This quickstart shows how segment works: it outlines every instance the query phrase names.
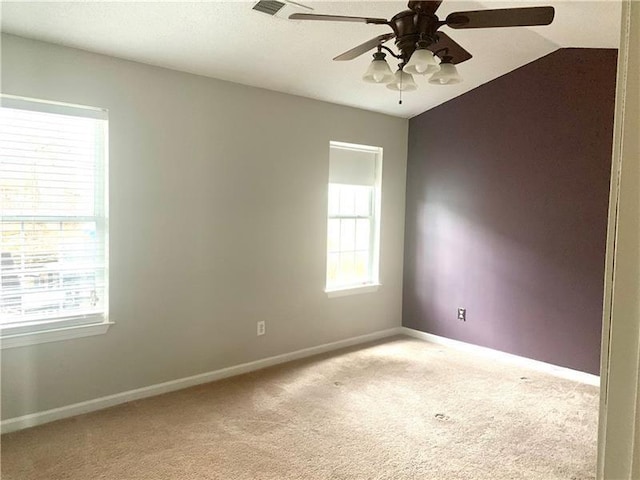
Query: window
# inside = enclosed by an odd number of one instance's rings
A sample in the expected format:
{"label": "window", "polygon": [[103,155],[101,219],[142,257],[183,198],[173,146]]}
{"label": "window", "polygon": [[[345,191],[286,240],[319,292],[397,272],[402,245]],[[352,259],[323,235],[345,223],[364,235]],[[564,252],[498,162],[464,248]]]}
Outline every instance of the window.
{"label": "window", "polygon": [[[107,120],[105,110],[32,100],[3,95],[0,110],[0,283],[0,329],[5,347],[105,332],[107,323],[107,196],[106,175]],[[84,328],[79,334],[68,333],[74,329]],[[49,334],[34,340],[34,334]],[[86,329],[97,325],[103,328]]]}
{"label": "window", "polygon": [[380,179],[382,148],[330,142],[330,162],[328,203],[327,254],[327,273],[326,288],[328,292],[339,291],[378,284],[380,185]]}

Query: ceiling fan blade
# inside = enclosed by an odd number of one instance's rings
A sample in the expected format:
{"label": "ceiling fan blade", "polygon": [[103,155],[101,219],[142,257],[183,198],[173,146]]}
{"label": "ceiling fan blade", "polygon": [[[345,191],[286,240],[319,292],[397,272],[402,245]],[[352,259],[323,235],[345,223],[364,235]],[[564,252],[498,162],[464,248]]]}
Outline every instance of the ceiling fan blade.
{"label": "ceiling fan blade", "polygon": [[427,47],[427,48],[440,57],[449,56],[452,58],[451,63],[458,64],[468,60],[472,58],[472,55],[456,42],[443,32],[437,32],[438,40]]}
{"label": "ceiling fan blade", "polygon": [[555,11],[553,7],[549,6],[543,7],[534,7],[503,9],[455,12],[447,16],[446,23],[449,27],[456,29],[477,28],[507,27],[549,25],[553,20]]}
{"label": "ceiling fan blade", "polygon": [[412,10],[431,14],[435,14],[436,11],[439,7],[443,0],[433,0],[431,1],[408,1],[408,8]]}
{"label": "ceiling fan blade", "polygon": [[349,22],[355,22],[371,24],[388,24],[388,20],[379,18],[357,17],[351,16],[329,15],[313,14],[295,13],[289,16],[289,19],[298,20],[332,21]]}
{"label": "ceiling fan blade", "polygon": [[347,51],[336,57],[332,60],[341,61],[352,60],[374,48],[384,43],[394,37],[396,35],[394,33],[390,33],[377,36],[370,40]]}

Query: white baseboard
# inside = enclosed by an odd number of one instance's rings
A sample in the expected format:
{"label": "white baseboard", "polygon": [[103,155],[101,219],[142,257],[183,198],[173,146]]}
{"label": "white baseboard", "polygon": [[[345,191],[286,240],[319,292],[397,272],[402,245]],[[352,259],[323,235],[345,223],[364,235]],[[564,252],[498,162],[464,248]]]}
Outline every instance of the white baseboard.
{"label": "white baseboard", "polygon": [[389,329],[304,349],[222,369],[123,392],[45,411],[8,419],[0,422],[0,432],[7,433],[82,414],[149,397],[254,371],[291,361],[396,335],[403,334],[401,326]]}
{"label": "white baseboard", "polygon": [[401,327],[402,334],[437,344],[450,347],[473,354],[495,359],[501,361],[507,362],[514,365],[552,375],[558,377],[594,386],[600,386],[600,377],[595,375],[578,371],[515,355],[488,348],[467,343],[435,335],[405,327]]}
{"label": "white baseboard", "polygon": [[595,386],[600,386],[600,377],[598,376],[569,369],[487,348],[462,342],[404,327],[398,327],[304,349],[226,368],[136,389],[53,409],[4,420],[0,424],[0,433],[7,433],[70,417],[95,411],[125,403],[206,383],[307,357],[396,335],[405,335],[486,357],[492,358],[559,377]]}

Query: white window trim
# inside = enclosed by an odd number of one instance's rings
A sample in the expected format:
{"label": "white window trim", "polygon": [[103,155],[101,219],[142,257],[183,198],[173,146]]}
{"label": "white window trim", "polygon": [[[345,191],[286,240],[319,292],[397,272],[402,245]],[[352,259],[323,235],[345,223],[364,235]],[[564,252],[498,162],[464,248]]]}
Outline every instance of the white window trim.
{"label": "white window trim", "polygon": [[350,286],[341,288],[329,289],[325,289],[325,292],[329,298],[341,297],[359,294],[372,293],[377,291],[381,285],[380,283],[368,283],[363,285],[355,286]]}
{"label": "white window trim", "polygon": [[[108,332],[109,326],[116,324],[109,320],[109,289],[108,285],[109,273],[109,239],[107,235],[104,242],[105,256],[105,308],[104,313],[91,314],[73,317],[49,319],[12,325],[0,326],[0,350],[104,334]],[[108,111],[101,108],[36,99],[5,94],[0,94],[0,106],[8,108],[15,108],[99,119],[108,121]],[[95,220],[98,231],[106,232],[108,228],[108,194],[109,188],[108,155],[108,122],[105,126],[105,139],[103,164],[96,167],[103,169],[102,195],[103,201],[96,205],[96,212],[102,213],[91,218]],[[46,219],[51,220],[52,216]]]}
{"label": "white window trim", "polygon": [[[373,188],[373,202],[370,216],[363,217],[353,216],[353,218],[370,218],[374,233],[371,238],[370,259],[370,263],[372,270],[371,281],[361,284],[327,287],[325,275],[325,287],[324,291],[329,298],[376,292],[382,284],[380,282],[380,257],[381,227],[382,176],[383,148],[336,141],[330,141],[330,147],[371,152],[376,154],[376,179]],[[338,216],[327,216],[327,218],[345,218]],[[327,263],[325,259],[325,270]]]}
{"label": "white window trim", "polygon": [[104,120],[108,120],[108,112],[106,109],[82,105],[58,102],[47,100],[37,99],[7,94],[0,94],[0,103],[3,107],[55,114],[59,114],[97,119]]}
{"label": "white window trim", "polygon": [[11,334],[11,327],[2,328],[2,336],[0,339],[0,349],[14,348],[38,344],[104,334],[108,331],[109,327],[115,323],[109,321],[102,315],[91,316],[95,322],[79,325],[67,326],[55,325],[56,321],[52,322],[52,328],[44,330],[40,324],[32,326],[32,331],[25,331],[25,326],[19,326],[23,330],[19,333]]}

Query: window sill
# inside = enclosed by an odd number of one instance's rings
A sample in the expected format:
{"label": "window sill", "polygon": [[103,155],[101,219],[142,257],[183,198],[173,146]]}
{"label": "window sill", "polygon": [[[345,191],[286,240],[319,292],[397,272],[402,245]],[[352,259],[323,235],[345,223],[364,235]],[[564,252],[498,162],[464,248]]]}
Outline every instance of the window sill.
{"label": "window sill", "polygon": [[328,297],[331,298],[345,296],[360,294],[376,292],[382,284],[367,284],[360,286],[353,286],[344,288],[336,289],[326,289],[325,291]]}
{"label": "window sill", "polygon": [[97,335],[105,334],[113,322],[104,321],[99,323],[72,326],[15,334],[11,334],[5,331],[0,339],[0,348],[3,349],[20,347],[38,344],[71,339]]}

